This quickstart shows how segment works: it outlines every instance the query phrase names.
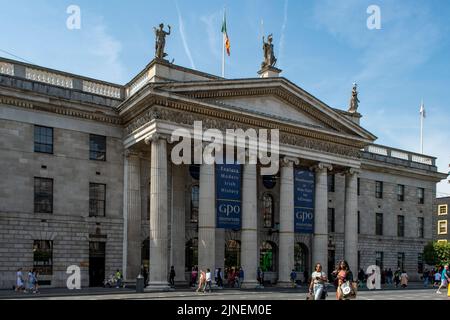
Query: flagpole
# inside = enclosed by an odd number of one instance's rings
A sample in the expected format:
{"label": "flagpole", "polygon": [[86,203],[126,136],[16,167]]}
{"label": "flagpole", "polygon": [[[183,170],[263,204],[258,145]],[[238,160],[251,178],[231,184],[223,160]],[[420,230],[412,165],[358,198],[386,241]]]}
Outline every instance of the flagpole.
{"label": "flagpole", "polygon": [[[225,39],[225,33],[222,32],[223,37],[222,46],[222,78],[225,78]],[[225,7],[224,10],[223,22],[225,22]]]}

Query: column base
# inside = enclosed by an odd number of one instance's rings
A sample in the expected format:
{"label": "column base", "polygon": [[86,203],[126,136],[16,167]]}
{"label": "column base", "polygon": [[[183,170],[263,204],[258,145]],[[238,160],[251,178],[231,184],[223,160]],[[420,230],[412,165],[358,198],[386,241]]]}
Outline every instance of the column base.
{"label": "column base", "polygon": [[283,288],[294,288],[291,281],[279,281],[276,283],[276,287]]}
{"label": "column base", "polygon": [[170,287],[168,283],[164,282],[152,282],[154,283],[149,283],[149,285],[143,290],[146,292],[155,292],[166,291],[170,291],[174,290],[174,289]]}
{"label": "column base", "polygon": [[251,280],[245,281],[245,279],[241,286],[241,288],[246,289],[256,289],[259,285],[259,283],[255,280]]}

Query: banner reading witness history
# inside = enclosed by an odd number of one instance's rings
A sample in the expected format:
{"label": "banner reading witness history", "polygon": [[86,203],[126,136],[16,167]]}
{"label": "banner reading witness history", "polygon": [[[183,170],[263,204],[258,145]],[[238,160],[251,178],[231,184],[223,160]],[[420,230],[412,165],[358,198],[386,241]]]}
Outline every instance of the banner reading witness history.
{"label": "banner reading witness history", "polygon": [[294,213],[295,233],[313,233],[314,215],[314,191],[315,177],[313,172],[309,170],[299,169],[294,169]]}
{"label": "banner reading witness history", "polygon": [[217,214],[216,227],[226,229],[241,229],[241,165],[237,164],[216,164],[216,173],[215,177],[216,181],[216,208]]}

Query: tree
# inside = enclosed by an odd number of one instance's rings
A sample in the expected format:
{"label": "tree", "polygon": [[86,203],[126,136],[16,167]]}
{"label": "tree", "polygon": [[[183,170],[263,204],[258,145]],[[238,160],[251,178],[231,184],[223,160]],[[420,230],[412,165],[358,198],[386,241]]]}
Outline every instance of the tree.
{"label": "tree", "polygon": [[450,243],[429,242],[424,248],[423,254],[424,260],[428,265],[442,266],[446,264],[449,264],[450,260]]}

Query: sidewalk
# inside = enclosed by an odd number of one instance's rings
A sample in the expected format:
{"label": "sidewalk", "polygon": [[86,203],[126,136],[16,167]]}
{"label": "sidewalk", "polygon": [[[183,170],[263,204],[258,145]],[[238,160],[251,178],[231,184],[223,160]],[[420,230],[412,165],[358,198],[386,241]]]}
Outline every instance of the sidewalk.
{"label": "sidewalk", "polygon": [[[66,288],[42,288],[38,294],[16,292],[10,289],[0,290],[0,299],[28,299],[33,298],[79,296],[97,296],[101,295],[105,296],[112,295],[110,296],[123,294],[125,295],[136,294],[136,298],[151,293],[149,292],[137,294],[134,286],[123,288],[83,288],[79,290],[69,290]],[[284,293],[288,292],[297,293],[305,293],[309,290],[303,286],[295,288],[280,288],[275,286],[265,287],[266,288],[250,289],[228,288],[218,289],[217,287],[213,287],[213,292],[230,295],[234,295],[242,293],[256,292],[273,293]],[[183,288],[177,288],[164,292],[153,292],[152,294],[159,296],[163,296],[167,298],[180,296],[178,295],[182,293],[190,293],[195,294],[195,288],[181,287]],[[402,291],[422,289],[425,290],[436,290],[429,286],[428,288],[424,288],[423,283],[415,282],[417,283],[412,283],[406,288],[395,288],[395,286],[384,287],[380,290],[374,290],[377,291]],[[334,292],[335,290],[334,286],[330,285],[327,290],[330,292]],[[370,291],[365,287],[363,288],[358,288],[358,291]]]}

